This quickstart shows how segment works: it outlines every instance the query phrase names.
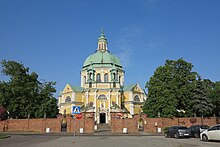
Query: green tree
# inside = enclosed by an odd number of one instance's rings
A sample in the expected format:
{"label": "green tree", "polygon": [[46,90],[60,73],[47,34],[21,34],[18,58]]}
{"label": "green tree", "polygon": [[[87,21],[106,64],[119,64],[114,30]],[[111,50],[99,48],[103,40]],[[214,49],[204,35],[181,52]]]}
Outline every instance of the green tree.
{"label": "green tree", "polygon": [[[195,85],[197,74],[196,72],[192,72],[193,65],[192,64],[187,62],[182,59],[177,59],[179,60],[166,60],[166,62],[164,66],[162,66],[158,67],[154,73],[154,74],[146,84],[146,88],[148,88],[148,98],[145,102],[143,109],[144,113],[145,113],[150,117],[157,117],[159,111],[162,117],[171,117],[179,115],[184,115],[188,116],[192,115],[192,109],[191,109],[189,104],[191,99],[193,95],[193,91],[195,87]],[[177,109],[181,109],[186,111],[186,114],[179,114],[177,113]]]}
{"label": "green tree", "polygon": [[206,115],[206,116],[211,114],[213,109],[212,110],[213,106],[207,95],[207,89],[202,81],[200,77],[199,76],[198,82],[197,80],[196,87],[194,93],[194,95],[192,101],[192,107],[194,111],[194,112],[197,116],[201,116],[203,121],[203,116]]}
{"label": "green tree", "polygon": [[[45,105],[49,107],[54,107],[53,109],[49,108],[47,108],[48,110],[44,112],[49,114],[49,113],[53,114],[54,113],[58,113],[58,109],[56,105],[53,104],[56,103],[56,99],[54,98],[52,93],[56,91],[54,87],[55,83],[56,82],[46,82],[42,83],[38,80],[38,76],[37,74],[33,72],[29,75],[29,68],[24,67],[24,65],[20,63],[13,61],[8,61],[4,60],[2,61],[2,65],[3,69],[2,72],[5,76],[9,76],[9,80],[8,82],[2,81],[0,81],[0,105],[4,106],[10,113],[11,117],[16,118],[27,118],[28,116],[32,117],[36,117],[40,116],[35,112],[38,112],[40,108],[45,107],[44,104]],[[49,112],[49,110],[53,110],[55,112]]]}
{"label": "green tree", "polygon": [[215,82],[212,90],[209,95],[209,97],[213,105],[213,112],[216,116],[220,116],[220,81],[216,82]]}
{"label": "green tree", "polygon": [[54,98],[53,97],[52,93],[56,92],[55,87],[54,89],[55,82],[44,82],[46,83],[41,84],[39,96],[37,97],[37,101],[39,101],[41,102],[40,106],[39,104],[35,113],[35,116],[38,117],[44,117],[45,113],[47,117],[51,118],[56,117],[56,116],[58,113],[57,100]]}

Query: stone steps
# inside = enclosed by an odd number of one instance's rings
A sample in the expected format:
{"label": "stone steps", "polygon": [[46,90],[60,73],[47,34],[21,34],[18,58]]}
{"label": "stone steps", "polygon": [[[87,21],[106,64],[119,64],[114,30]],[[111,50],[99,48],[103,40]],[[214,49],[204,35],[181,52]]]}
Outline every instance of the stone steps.
{"label": "stone steps", "polygon": [[100,124],[97,126],[97,130],[95,131],[95,135],[108,135],[112,134],[111,131],[111,126],[108,124]]}

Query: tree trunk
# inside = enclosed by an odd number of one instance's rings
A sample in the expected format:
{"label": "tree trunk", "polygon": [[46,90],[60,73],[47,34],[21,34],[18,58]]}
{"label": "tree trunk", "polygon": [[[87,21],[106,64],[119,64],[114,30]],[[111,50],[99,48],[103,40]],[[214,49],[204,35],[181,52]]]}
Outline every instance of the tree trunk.
{"label": "tree trunk", "polygon": [[201,122],[203,126],[203,113],[201,116]]}

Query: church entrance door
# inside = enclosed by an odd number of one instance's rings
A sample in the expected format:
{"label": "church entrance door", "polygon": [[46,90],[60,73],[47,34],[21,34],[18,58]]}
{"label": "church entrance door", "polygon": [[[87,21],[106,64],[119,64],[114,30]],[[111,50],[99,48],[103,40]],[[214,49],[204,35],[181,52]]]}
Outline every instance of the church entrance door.
{"label": "church entrance door", "polygon": [[100,124],[106,123],[106,113],[100,113]]}

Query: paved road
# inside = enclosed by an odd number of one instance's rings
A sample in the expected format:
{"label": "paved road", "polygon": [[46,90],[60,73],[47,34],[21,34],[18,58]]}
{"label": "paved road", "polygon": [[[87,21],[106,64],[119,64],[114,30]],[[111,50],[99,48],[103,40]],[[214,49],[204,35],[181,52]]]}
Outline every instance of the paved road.
{"label": "paved road", "polygon": [[76,137],[76,142],[74,143],[73,144],[74,138],[70,136],[60,136],[38,135],[12,135],[12,137],[7,139],[0,140],[0,147],[220,147],[220,142],[204,142],[194,138],[188,139],[181,139],[165,138],[162,136],[82,136]]}

